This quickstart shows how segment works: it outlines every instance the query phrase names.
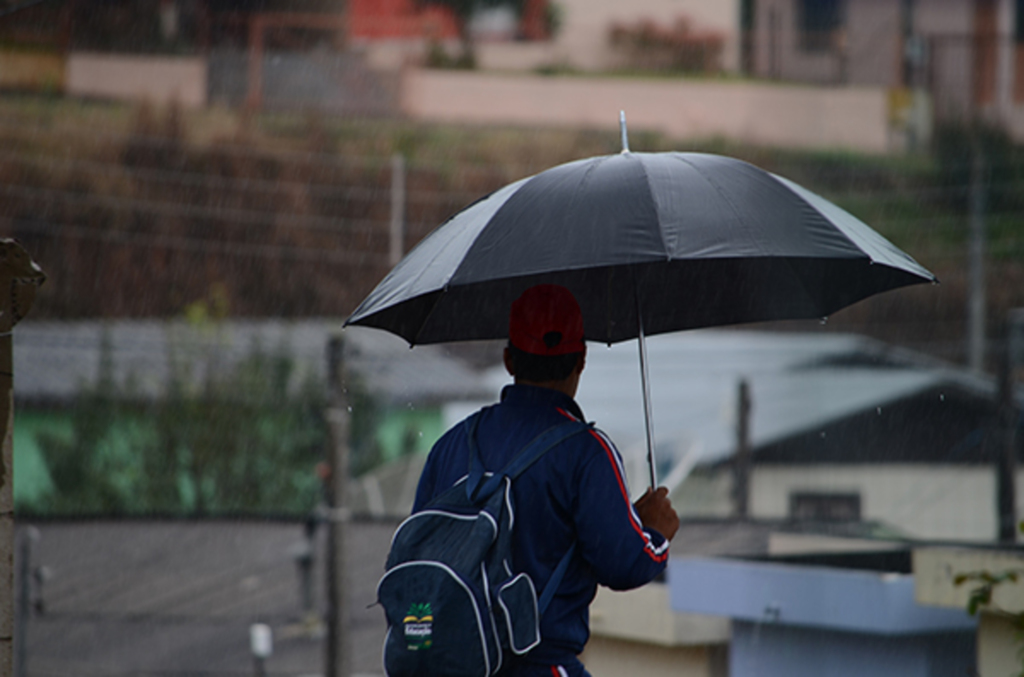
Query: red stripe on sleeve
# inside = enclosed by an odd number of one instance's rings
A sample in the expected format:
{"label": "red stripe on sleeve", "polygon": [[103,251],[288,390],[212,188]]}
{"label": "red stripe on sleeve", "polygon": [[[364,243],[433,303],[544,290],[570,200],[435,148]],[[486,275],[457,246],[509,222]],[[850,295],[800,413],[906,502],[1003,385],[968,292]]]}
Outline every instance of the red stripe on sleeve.
{"label": "red stripe on sleeve", "polygon": [[659,563],[665,561],[669,555],[667,550],[660,554],[656,554],[652,552],[653,546],[647,533],[643,531],[642,526],[637,523],[621,473],[613,452],[601,435],[592,429],[591,433],[598,441],[604,449],[607,457],[611,465],[619,486],[622,495],[627,505],[627,511],[631,525],[645,542],[645,551],[652,560]]}
{"label": "red stripe on sleeve", "polygon": [[[592,428],[589,432],[602,446],[611,465],[623,497],[626,503],[630,522],[633,528],[641,537],[645,543],[644,550],[653,561],[660,563],[666,561],[669,553],[667,549],[658,555],[653,551],[654,547],[649,536],[637,522],[632,507],[627,490],[614,454],[604,438]],[[559,406],[558,411],[563,415],[572,420],[580,420]]]}

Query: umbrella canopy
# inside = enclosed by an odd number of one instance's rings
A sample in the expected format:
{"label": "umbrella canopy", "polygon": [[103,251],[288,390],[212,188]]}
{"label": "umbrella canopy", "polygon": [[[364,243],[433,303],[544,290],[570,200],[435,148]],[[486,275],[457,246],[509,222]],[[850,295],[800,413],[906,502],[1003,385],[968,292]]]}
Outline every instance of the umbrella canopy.
{"label": "umbrella canopy", "polygon": [[817,195],[785,179],[733,158],[701,153],[623,153],[566,163],[509,185],[467,207],[436,229],[402,260],[353,313],[346,323],[381,328],[402,336],[412,344],[507,337],[509,304],[527,288],[541,282],[569,287],[581,304],[587,340],[609,343],[670,331],[769,320],[823,317],[873,294],[907,285],[936,281],[932,274],[855,217]]}

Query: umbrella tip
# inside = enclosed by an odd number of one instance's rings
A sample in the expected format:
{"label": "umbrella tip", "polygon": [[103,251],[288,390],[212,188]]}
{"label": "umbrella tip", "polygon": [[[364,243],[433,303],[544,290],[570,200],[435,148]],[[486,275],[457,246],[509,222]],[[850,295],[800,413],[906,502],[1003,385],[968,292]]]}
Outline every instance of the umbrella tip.
{"label": "umbrella tip", "polygon": [[619,116],[622,147],[621,153],[626,154],[631,152],[629,148],[625,114],[624,110],[620,110],[620,114]]}

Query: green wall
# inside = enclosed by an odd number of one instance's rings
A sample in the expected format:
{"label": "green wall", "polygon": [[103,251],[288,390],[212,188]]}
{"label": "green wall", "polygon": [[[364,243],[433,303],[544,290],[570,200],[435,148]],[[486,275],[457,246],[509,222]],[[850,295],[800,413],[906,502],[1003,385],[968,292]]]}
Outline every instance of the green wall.
{"label": "green wall", "polygon": [[376,440],[380,450],[381,461],[385,463],[392,461],[408,453],[426,454],[445,431],[441,408],[434,407],[421,409],[397,409],[386,411],[382,417],[376,435]]}
{"label": "green wall", "polygon": [[37,411],[22,411],[16,407],[13,432],[14,498],[16,508],[23,508],[37,505],[55,488],[36,436],[41,433],[48,433],[70,442],[73,435],[71,417],[68,413]]}

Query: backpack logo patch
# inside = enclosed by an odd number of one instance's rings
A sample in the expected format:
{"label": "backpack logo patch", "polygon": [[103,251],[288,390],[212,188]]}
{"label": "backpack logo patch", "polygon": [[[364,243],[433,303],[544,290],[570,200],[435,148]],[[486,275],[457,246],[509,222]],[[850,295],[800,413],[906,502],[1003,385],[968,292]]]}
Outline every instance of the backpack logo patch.
{"label": "backpack logo patch", "polygon": [[408,650],[415,650],[428,649],[432,644],[432,631],[433,617],[430,603],[413,603],[403,620],[404,633]]}

